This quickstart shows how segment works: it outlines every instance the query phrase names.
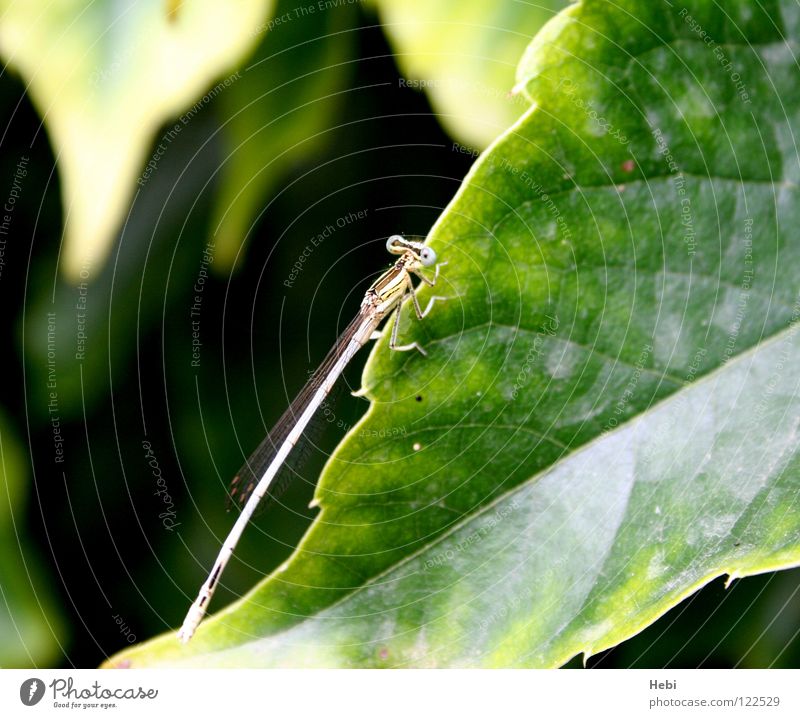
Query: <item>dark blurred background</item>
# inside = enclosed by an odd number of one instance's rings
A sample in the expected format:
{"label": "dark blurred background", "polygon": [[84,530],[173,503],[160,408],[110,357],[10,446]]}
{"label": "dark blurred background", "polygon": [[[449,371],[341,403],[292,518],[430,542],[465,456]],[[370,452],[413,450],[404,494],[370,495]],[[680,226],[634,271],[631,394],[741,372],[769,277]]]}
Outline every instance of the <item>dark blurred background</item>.
{"label": "dark blurred background", "polygon": [[[6,248],[0,291],[5,319],[0,326],[4,370],[0,390],[4,455],[20,455],[22,482],[14,501],[14,529],[0,555],[0,582],[7,605],[29,615],[27,651],[7,654],[5,664],[92,667],[122,648],[178,625],[217,548],[209,536],[223,537],[234,517],[223,509],[228,480],[303,383],[358,306],[365,287],[388,264],[383,242],[390,233],[425,234],[457,189],[473,159],[454,149],[423,93],[401,85],[399,71],[377,19],[362,8],[353,8],[339,95],[314,112],[314,145],[285,155],[262,196],[235,271],[203,264],[214,253],[215,205],[229,148],[223,125],[231,110],[217,97],[172,142],[149,181],[139,191],[109,261],[82,289],[66,282],[58,270],[63,213],[52,148],[19,78],[5,73],[0,80],[0,109],[4,131],[0,176],[9,185],[21,156],[31,157]],[[739,580],[726,590],[718,579],[631,641],[589,660],[589,667],[789,667],[800,663],[800,570]],[[241,594],[287,557],[314,515],[307,506],[326,456],[365,409],[366,403],[342,391],[330,421],[292,489],[248,530],[214,603],[218,608]],[[326,61],[307,48],[264,61],[253,71],[277,85]],[[85,356],[75,360],[76,306],[86,302]],[[265,124],[274,106],[251,108],[246,121]],[[348,385],[358,386],[363,354],[347,374]],[[4,614],[0,628],[7,637],[22,629]],[[314,247],[295,278],[290,270],[308,245]],[[63,463],[55,460],[57,439],[63,440]],[[202,345],[193,353],[193,330]]]}

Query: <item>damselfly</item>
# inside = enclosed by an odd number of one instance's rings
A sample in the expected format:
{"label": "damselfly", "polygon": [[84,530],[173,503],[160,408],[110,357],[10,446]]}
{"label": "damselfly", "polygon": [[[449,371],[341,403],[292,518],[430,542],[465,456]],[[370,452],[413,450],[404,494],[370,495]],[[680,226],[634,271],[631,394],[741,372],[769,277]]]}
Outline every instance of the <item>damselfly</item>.
{"label": "damselfly", "polygon": [[[269,488],[279,470],[350,360],[375,334],[380,323],[394,311],[395,315],[390,335],[390,348],[401,351],[416,350],[425,355],[425,350],[416,342],[398,346],[399,308],[405,298],[410,296],[417,318],[424,319],[436,300],[445,297],[432,296],[425,309],[421,309],[412,280],[412,274],[429,286],[435,286],[442,263],[438,263],[435,251],[420,242],[409,240],[400,235],[391,235],[386,243],[387,251],[400,257],[392,267],[378,278],[367,291],[356,316],[346,328],[323,361],[265,439],[248,460],[234,479],[231,492],[239,503],[243,503],[241,513],[223,544],[212,570],[187,614],[179,633],[180,640],[185,643],[191,638],[204,615],[225,567],[246,525]],[[434,275],[431,280],[423,275],[421,268],[435,266]]]}

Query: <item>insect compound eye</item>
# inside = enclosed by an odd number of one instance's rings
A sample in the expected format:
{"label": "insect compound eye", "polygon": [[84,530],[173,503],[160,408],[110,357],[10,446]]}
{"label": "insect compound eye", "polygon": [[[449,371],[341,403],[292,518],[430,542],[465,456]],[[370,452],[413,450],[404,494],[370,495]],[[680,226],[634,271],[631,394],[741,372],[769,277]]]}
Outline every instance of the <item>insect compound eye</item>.
{"label": "insect compound eye", "polygon": [[423,266],[432,266],[436,262],[437,256],[434,250],[429,247],[424,247],[420,253],[420,260]]}
{"label": "insect compound eye", "polygon": [[386,244],[386,248],[390,253],[394,253],[398,251],[399,247],[396,245],[400,245],[405,242],[403,235],[395,234],[390,236],[387,240]]}

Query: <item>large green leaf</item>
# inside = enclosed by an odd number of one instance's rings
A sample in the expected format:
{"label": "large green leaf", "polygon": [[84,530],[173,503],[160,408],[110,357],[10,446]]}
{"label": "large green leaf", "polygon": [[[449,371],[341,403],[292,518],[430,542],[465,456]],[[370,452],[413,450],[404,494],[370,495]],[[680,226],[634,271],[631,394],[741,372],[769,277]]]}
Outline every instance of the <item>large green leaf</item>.
{"label": "large green leaf", "polygon": [[698,0],[682,9],[662,2],[587,0],[568,9],[542,31],[519,70],[534,107],[480,159],[431,233],[430,242],[449,263],[436,293],[450,296],[421,323],[404,310],[401,332],[427,346],[429,357],[389,352],[385,336],[371,354],[363,379],[373,405],[329,462],[316,493],[322,512],[290,561],[238,603],[207,621],[187,648],[172,633],[114,658],[130,665],[559,665],[580,651],[588,655],[629,637],[715,575],[741,576],[800,563],[798,346],[798,242],[791,240],[797,224],[798,157],[793,138],[800,116],[800,88],[794,56],[800,31],[800,11],[792,1],[727,5],[724,12]]}
{"label": "large green leaf", "polygon": [[[0,4],[0,51],[6,63],[18,69],[51,137],[60,168],[65,221],[64,268],[71,278],[98,271],[122,222],[137,182],[146,184],[171,140],[212,98],[237,82],[238,76],[219,77],[251,48],[272,5],[272,0],[207,0],[167,4],[162,0],[56,0],[43,6],[23,0],[3,0]],[[176,122],[157,148],[150,150],[158,126],[172,117]]]}
{"label": "large green leaf", "polygon": [[453,136],[471,147],[482,149],[518,119],[529,105],[525,97],[514,91],[516,66],[522,53],[538,30],[559,10],[567,5],[568,0],[538,0],[533,2],[512,0],[375,0],[384,28],[391,42],[406,83],[427,92],[441,122]]}

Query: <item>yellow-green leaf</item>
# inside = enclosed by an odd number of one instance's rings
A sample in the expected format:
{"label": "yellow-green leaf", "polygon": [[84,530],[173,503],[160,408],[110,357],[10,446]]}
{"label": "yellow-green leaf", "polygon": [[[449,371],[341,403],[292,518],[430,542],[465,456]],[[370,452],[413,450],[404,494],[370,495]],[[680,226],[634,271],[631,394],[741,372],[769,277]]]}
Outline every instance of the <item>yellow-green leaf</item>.
{"label": "yellow-green leaf", "polygon": [[527,98],[515,91],[515,72],[520,56],[542,25],[567,4],[569,0],[539,0],[535,3],[510,0],[374,0],[404,76],[403,83],[427,92],[441,123],[456,138],[471,148],[483,149],[520,117],[529,105]]}
{"label": "yellow-green leaf", "polygon": [[122,223],[137,184],[146,182],[170,142],[168,134],[155,148],[151,148],[157,129],[168,120],[176,133],[213,98],[239,79],[234,66],[251,49],[272,6],[272,0],[200,0],[178,3],[153,0],[114,2],[107,0],[55,0],[45,6],[24,0],[1,0],[0,5],[0,50],[5,62],[20,72],[30,95],[48,130],[61,175],[65,228],[61,260],[68,277],[77,278],[82,270],[97,274]]}

